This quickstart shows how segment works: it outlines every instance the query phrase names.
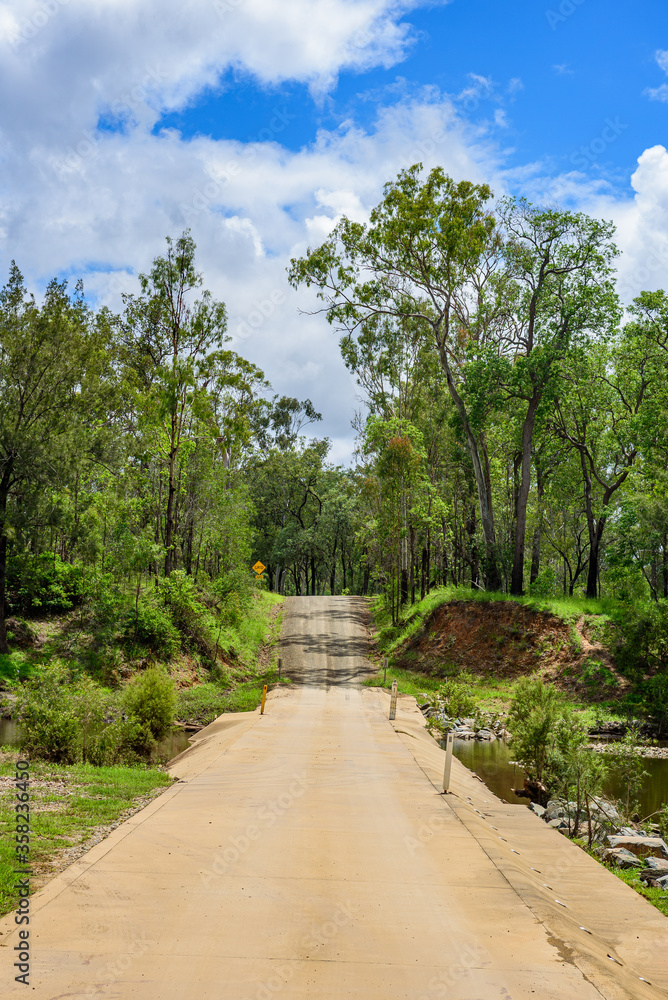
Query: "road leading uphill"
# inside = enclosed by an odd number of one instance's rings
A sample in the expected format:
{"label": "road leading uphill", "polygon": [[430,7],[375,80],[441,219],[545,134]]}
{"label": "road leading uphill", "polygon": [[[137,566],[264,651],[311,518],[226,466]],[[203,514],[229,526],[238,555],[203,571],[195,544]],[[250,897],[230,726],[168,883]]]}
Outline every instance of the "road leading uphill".
{"label": "road leading uphill", "polygon": [[2,997],[151,999],[155,1000],[284,1000],[363,998],[378,1000],[575,1000],[655,998],[668,996],[668,921],[631,890],[523,808],[502,803],[455,761],[452,795],[438,794],[444,754],[425,732],[413,699],[401,699],[396,723],[387,721],[388,694],[359,685],[366,670],[362,604],[353,598],[291,598],[287,603],[282,657],[296,684],[269,696],[266,713],[226,716],[204,729],[171,769],[178,782],[33,897],[31,920],[31,989],[13,985],[13,951],[18,933],[11,916],[0,922]]}

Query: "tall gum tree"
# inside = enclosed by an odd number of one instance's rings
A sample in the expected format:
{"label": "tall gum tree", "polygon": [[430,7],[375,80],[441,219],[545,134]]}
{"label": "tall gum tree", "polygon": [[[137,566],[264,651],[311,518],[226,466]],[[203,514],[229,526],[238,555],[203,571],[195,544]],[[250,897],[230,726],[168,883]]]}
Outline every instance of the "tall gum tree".
{"label": "tall gum tree", "polygon": [[41,307],[27,293],[19,269],[12,263],[8,284],[0,292],[0,652],[8,653],[5,614],[8,546],[17,521],[13,504],[20,492],[25,511],[27,499],[45,488],[67,482],[81,461],[98,462],[104,461],[104,431],[110,416],[113,385],[111,330],[103,311],[96,321],[86,305],[80,285],[72,297],[68,294],[66,282],[50,281]]}
{"label": "tall gum tree", "polygon": [[505,394],[518,405],[521,469],[516,508],[511,594],[523,594],[527,509],[530,491],[535,428],[540,409],[550,397],[558,363],[574,345],[583,344],[597,336],[610,336],[619,321],[619,306],[613,283],[613,263],[618,252],[612,240],[614,226],[579,213],[534,207],[524,200],[507,200],[501,203],[499,215],[503,242],[504,294],[508,302],[507,329],[503,338],[506,356],[511,362],[505,380]]}
{"label": "tall gum tree", "polygon": [[213,300],[209,292],[205,290],[199,299],[193,300],[193,292],[202,285],[202,275],[195,270],[195,243],[187,230],[176,241],[167,237],[167,253],[156,258],[148,275],[140,274],[141,295],[126,297],[125,321],[128,341],[135,359],[141,362],[144,378],[151,383],[151,392],[146,394],[147,415],[158,431],[157,446],[167,468],[167,494],[164,534],[165,561],[164,572],[169,577],[174,565],[175,513],[179,456],[189,424],[203,403],[205,414],[209,409],[205,391],[215,380],[224,342],[230,339],[226,334],[226,305]]}
{"label": "tall gum tree", "polygon": [[467,289],[494,256],[498,244],[494,216],[485,207],[492,195],[488,186],[454,181],[439,168],[432,169],[425,181],[421,179],[422,164],[416,164],[400,173],[396,181],[385,185],[383,201],[371,212],[368,226],[343,217],[328,239],[318,249],[310,250],[303,259],[292,259],[289,275],[292,287],[315,285],[329,322],[351,338],[374,316],[396,317],[416,322],[435,347],[451,397],[458,414],[473,467],[485,548],[484,573],[487,588],[497,590],[501,583],[495,533],[491,491],[479,434],[471,419],[463,395],[459,362],[462,345],[461,331],[466,322],[462,305]]}

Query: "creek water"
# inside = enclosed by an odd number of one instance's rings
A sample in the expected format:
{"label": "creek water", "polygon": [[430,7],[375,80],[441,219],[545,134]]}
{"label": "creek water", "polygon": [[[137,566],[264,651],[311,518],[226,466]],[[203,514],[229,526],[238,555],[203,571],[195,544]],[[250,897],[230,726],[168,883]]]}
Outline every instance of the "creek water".
{"label": "creek water", "polygon": [[[528,805],[528,800],[514,795],[512,788],[522,788],[524,774],[522,768],[512,763],[512,751],[508,744],[501,740],[491,742],[474,740],[455,740],[454,753],[465,766],[478,775],[492,792],[509,803],[519,803]],[[646,817],[668,803],[668,758],[643,758],[644,770],[648,773],[638,797],[642,817]],[[612,799],[620,797],[623,791],[620,783],[612,776],[603,788],[604,795]]]}
{"label": "creek water", "polygon": [[[186,733],[180,729],[176,729],[159,742],[154,749],[151,756],[152,761],[156,763],[163,763],[168,761],[179,754],[189,746],[188,738],[190,734]],[[0,719],[0,746],[16,746],[18,741],[18,725],[14,720]]]}

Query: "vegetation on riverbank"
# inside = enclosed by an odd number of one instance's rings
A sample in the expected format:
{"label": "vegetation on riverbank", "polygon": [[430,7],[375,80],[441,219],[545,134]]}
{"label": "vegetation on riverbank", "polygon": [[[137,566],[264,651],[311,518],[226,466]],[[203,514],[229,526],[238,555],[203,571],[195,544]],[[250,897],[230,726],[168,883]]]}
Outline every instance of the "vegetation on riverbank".
{"label": "vegetation on riverbank", "polygon": [[[32,884],[33,891],[86,850],[134,811],[142,807],[172,783],[172,779],[160,769],[141,767],[96,767],[90,764],[64,765],[35,760],[30,762],[30,866],[33,873]],[[16,813],[15,761],[20,757],[6,748],[0,755],[0,914],[6,913],[17,904],[15,839]]]}
{"label": "vegetation on riverbank", "polygon": [[[243,605],[232,616],[210,605],[207,593],[196,589],[192,581],[176,572],[171,576],[169,596],[154,597],[152,608],[157,622],[168,625],[174,648],[155,653],[156,640],[146,621],[130,649],[124,644],[123,618],[116,630],[108,628],[102,638],[93,621],[80,628],[75,641],[70,636],[71,619],[51,620],[51,630],[42,643],[31,645],[23,652],[27,677],[9,682],[12,714],[20,724],[22,746],[32,759],[40,758],[59,763],[127,764],[147,759],[157,744],[177,722],[205,724],[222,712],[252,710],[259,704],[263,685],[277,681],[274,649],[280,628],[280,596],[249,590]],[[199,651],[214,634],[221,649],[212,648],[209,656]],[[99,656],[102,642],[107,656]],[[96,657],[91,664],[91,647]]]}
{"label": "vegetation on riverbank", "polygon": [[[508,709],[519,678],[536,675],[553,684],[586,725],[611,719],[641,718],[658,728],[667,726],[666,701],[663,693],[668,675],[666,648],[668,606],[659,605],[629,607],[609,599],[521,597],[446,587],[436,589],[406,611],[404,617],[395,624],[382,599],[376,599],[373,607],[378,653],[389,660],[388,682],[398,675],[408,693],[417,695],[437,690],[445,681],[465,674],[481,712],[503,713]],[[382,683],[382,673],[367,683]]]}

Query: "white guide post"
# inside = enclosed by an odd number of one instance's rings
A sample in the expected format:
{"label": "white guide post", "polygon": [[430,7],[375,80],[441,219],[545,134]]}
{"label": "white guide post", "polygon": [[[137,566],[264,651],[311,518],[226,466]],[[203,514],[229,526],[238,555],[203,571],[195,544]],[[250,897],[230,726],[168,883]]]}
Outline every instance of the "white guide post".
{"label": "white guide post", "polygon": [[449,790],[452,762],[454,739],[454,735],[452,731],[447,733],[446,742],[446,749],[444,769],[443,780],[443,790],[446,794]]}
{"label": "white guide post", "polygon": [[397,695],[397,680],[395,679],[392,684],[389,716],[389,720],[394,720],[396,717]]}

